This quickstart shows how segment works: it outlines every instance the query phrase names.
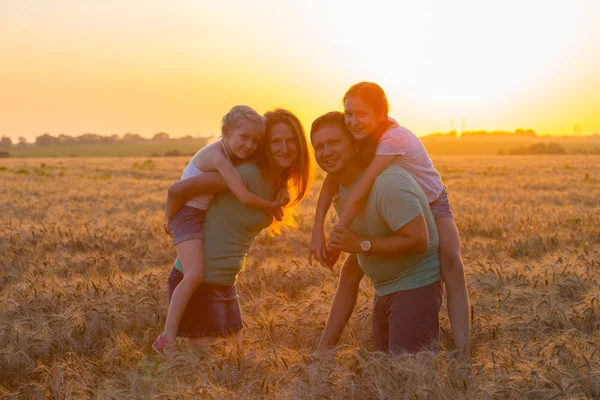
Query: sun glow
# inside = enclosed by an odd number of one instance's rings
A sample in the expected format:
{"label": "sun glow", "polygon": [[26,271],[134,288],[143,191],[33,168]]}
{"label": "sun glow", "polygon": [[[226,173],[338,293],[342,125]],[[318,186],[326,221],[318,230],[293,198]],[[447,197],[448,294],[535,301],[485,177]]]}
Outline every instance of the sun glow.
{"label": "sun glow", "polygon": [[473,0],[406,2],[283,2],[275,7],[267,0],[214,2],[178,1],[167,6],[157,1],[140,2],[134,0],[118,3],[28,2],[6,1],[0,5],[0,36],[0,52],[4,55],[0,71],[0,134],[32,138],[43,132],[77,134],[91,130],[102,134],[135,131],[148,136],[161,129],[177,135],[214,133],[222,114],[235,104],[246,103],[263,112],[274,107],[289,107],[308,125],[313,118],[328,110],[340,108],[343,92],[352,84],[362,80],[378,81],[388,94],[392,113],[419,134],[450,129],[449,121],[466,118],[468,129],[514,129],[520,126],[557,134],[570,133],[575,122],[582,125],[582,133],[600,132],[600,96],[600,29],[593,19],[600,14],[600,3],[592,0],[542,2],[537,0],[524,1],[482,2]]}

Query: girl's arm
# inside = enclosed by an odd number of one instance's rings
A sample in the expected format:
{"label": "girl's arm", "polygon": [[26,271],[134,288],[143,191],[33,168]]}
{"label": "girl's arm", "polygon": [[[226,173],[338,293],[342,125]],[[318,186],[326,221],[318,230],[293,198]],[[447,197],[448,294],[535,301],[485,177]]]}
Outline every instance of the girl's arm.
{"label": "girl's arm", "polygon": [[339,225],[348,228],[351,224],[358,212],[362,207],[371,190],[377,176],[390,165],[396,155],[375,155],[372,161],[363,172],[357,184],[352,190],[344,206],[339,219]]}
{"label": "girl's arm", "polygon": [[309,264],[312,264],[312,257],[314,256],[317,261],[323,265],[325,265],[325,239],[323,230],[325,218],[330,207],[333,199],[337,191],[338,181],[329,174],[327,174],[322,185],[318,199],[317,208],[315,212],[315,218],[312,233],[311,242],[309,250]]}
{"label": "girl's arm", "polygon": [[167,232],[169,230],[171,221],[174,215],[182,209],[186,201],[200,194],[205,194],[221,192],[227,190],[227,186],[221,175],[217,172],[208,172],[193,177],[175,182],[169,186],[167,195],[165,216]]}
{"label": "girl's arm", "polygon": [[274,202],[266,200],[248,190],[242,179],[240,174],[236,167],[227,159],[223,158],[217,162],[217,170],[221,175],[230,190],[238,199],[243,204],[249,206],[263,209],[271,207],[275,205]]}
{"label": "girl's arm", "polygon": [[325,351],[336,345],[354,309],[358,295],[360,282],[363,278],[364,274],[359,265],[355,254],[350,254],[345,261],[342,268],[339,281],[330,310],[326,325],[318,345],[318,351]]}

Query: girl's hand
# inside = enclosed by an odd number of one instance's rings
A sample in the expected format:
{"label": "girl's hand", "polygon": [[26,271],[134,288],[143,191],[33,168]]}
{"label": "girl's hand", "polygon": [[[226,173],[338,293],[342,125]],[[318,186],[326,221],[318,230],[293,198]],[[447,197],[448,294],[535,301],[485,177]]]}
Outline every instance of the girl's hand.
{"label": "girl's hand", "polygon": [[325,261],[326,249],[326,243],[324,233],[318,230],[313,232],[309,249],[308,262],[312,267],[312,261],[313,255],[317,262],[319,262],[322,266],[330,268]]}
{"label": "girl's hand", "polygon": [[167,220],[165,224],[164,225],[164,229],[165,233],[169,235],[170,236],[171,236],[170,227],[171,220]]}
{"label": "girl's hand", "polygon": [[271,218],[273,218],[277,221],[282,221],[283,215],[284,214],[283,209],[277,202],[272,202],[270,207],[264,209],[265,213]]}
{"label": "girl's hand", "polygon": [[286,206],[290,203],[291,199],[289,191],[286,187],[285,189],[280,189],[276,197],[275,202],[278,203],[281,207],[285,207]]}

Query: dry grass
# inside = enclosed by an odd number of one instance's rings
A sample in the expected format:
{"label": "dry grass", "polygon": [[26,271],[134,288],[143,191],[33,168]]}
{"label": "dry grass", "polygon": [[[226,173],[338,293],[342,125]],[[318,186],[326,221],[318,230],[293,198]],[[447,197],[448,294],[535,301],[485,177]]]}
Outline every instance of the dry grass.
{"label": "dry grass", "polygon": [[600,157],[571,156],[549,157],[442,157],[434,160],[446,181],[462,238],[472,308],[473,377],[470,381],[455,360],[445,308],[442,314],[442,351],[439,357],[425,353],[409,357],[396,357],[373,352],[369,315],[373,293],[368,281],[363,281],[357,307],[336,353],[318,360],[310,359],[324,325],[337,277],[319,267],[308,267],[305,258],[318,184],[299,208],[298,229],[275,238],[259,235],[238,284],[245,324],[245,351],[240,352],[224,339],[209,346],[180,346],[173,361],[163,362],[149,350],[167,311],[166,280],[175,251],[161,229],[165,188],[178,177],[187,160],[181,158],[144,161],[131,159],[9,159],[0,163],[0,398],[408,398],[600,398],[600,268],[598,246],[600,239]]}

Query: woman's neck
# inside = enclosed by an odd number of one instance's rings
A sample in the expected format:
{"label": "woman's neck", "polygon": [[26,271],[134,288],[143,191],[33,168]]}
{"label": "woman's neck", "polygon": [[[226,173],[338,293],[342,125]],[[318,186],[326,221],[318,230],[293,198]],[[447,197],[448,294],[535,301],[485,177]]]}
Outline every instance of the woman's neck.
{"label": "woman's neck", "polygon": [[278,186],[285,171],[286,170],[277,164],[278,163],[271,162],[266,165],[265,170],[262,171],[263,175],[268,182],[274,187]]}

